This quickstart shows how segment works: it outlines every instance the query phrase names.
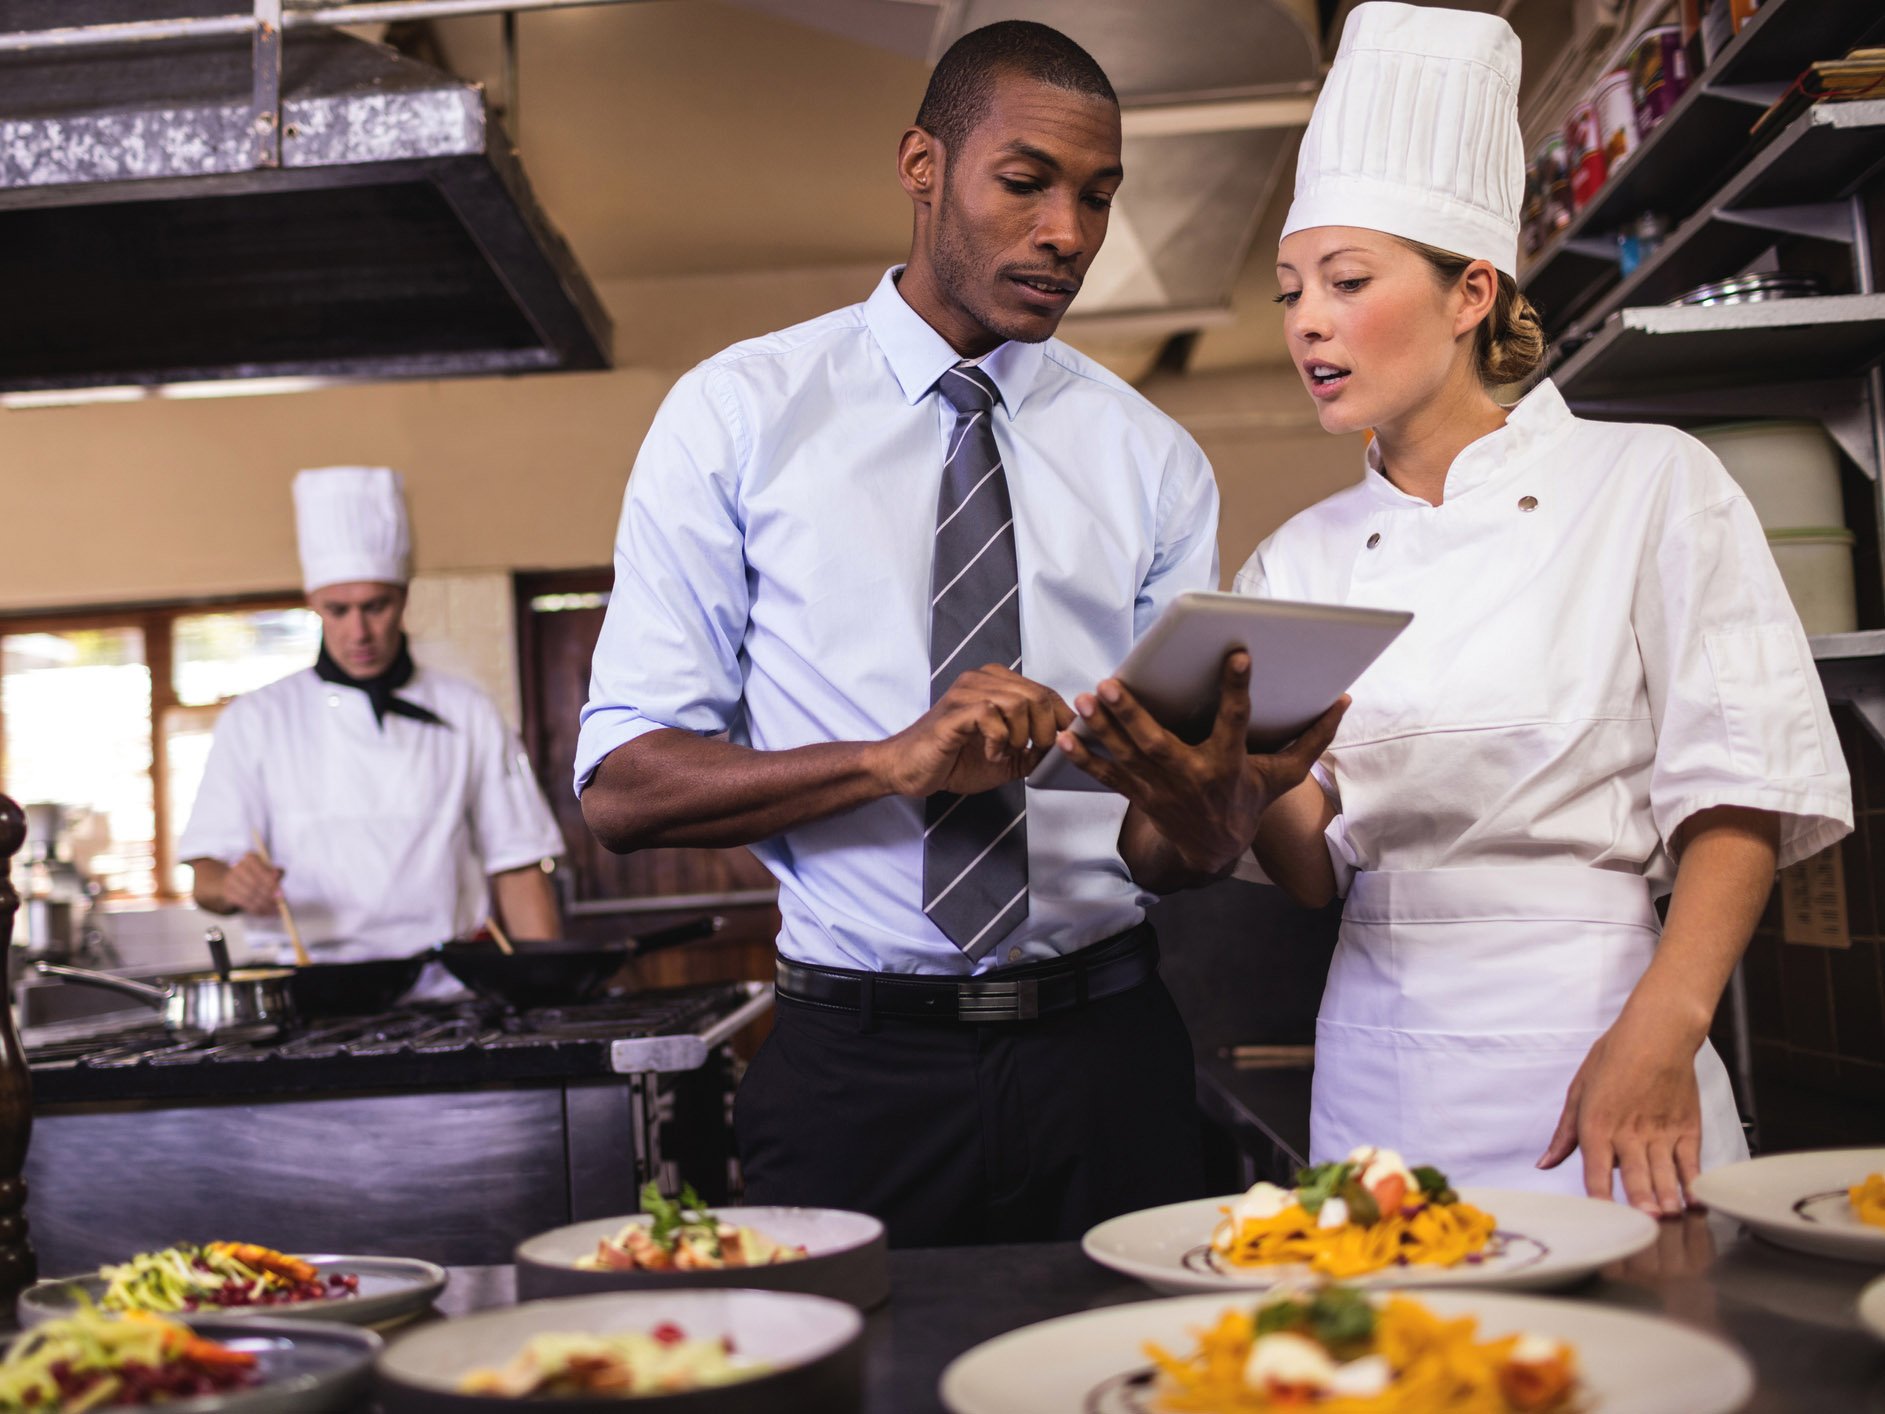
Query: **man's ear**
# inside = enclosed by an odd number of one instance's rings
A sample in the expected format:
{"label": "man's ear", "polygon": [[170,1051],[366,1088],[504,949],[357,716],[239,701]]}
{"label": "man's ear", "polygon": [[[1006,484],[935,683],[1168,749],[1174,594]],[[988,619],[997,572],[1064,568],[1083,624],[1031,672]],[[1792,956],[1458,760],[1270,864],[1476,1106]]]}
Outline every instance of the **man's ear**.
{"label": "man's ear", "polygon": [[901,136],[898,158],[898,174],[902,185],[913,201],[928,203],[940,187],[941,169],[944,154],[938,141],[922,128],[913,126]]}

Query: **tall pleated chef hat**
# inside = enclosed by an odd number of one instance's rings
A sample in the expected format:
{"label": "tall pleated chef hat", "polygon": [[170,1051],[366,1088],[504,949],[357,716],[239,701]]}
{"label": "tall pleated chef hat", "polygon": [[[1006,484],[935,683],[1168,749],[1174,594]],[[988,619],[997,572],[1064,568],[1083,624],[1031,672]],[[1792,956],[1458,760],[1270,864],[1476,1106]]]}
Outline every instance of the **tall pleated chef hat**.
{"label": "tall pleated chef hat", "polygon": [[338,466],[299,471],[293,483],[299,553],[306,593],[338,583],[367,582],[406,583],[409,578],[410,539],[401,475],[384,467]]}
{"label": "tall pleated chef hat", "polygon": [[1515,278],[1525,169],[1517,110],[1521,44],[1506,20],[1490,14],[1369,0],[1349,14],[1334,62],[1307,128],[1298,160],[1294,198],[1282,235],[1322,226],[1348,226],[1380,231],[1490,263]]}

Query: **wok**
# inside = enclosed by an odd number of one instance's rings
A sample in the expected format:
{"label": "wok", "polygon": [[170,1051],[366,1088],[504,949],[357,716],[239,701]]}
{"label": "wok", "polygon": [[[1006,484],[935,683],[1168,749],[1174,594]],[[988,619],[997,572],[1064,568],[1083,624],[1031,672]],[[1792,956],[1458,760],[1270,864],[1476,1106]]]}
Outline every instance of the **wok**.
{"label": "wok", "polygon": [[388,1010],[414,987],[430,956],[423,952],[412,957],[343,962],[321,962],[295,967],[286,987],[296,1012],[303,1018],[370,1015]]}
{"label": "wok", "polygon": [[599,945],[567,941],[515,941],[515,953],[506,954],[494,940],[462,940],[445,943],[438,951],[439,960],[461,983],[488,1000],[519,1010],[579,1003],[593,998],[631,958],[711,935],[725,925],[724,917],[706,917],[621,943]]}

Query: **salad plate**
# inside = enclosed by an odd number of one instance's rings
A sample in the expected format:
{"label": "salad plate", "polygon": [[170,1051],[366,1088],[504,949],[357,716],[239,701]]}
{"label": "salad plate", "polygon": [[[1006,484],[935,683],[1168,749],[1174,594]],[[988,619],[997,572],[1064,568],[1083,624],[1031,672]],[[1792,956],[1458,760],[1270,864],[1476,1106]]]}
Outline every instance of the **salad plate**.
{"label": "salad plate", "polygon": [[1885,1264],[1885,1227],[1862,1220],[1850,1199],[1848,1190],[1885,1171],[1885,1148],[1874,1147],[1773,1154],[1708,1171],[1689,1185],[1693,1198],[1711,1210],[1735,1218],[1764,1240],[1814,1255]]}
{"label": "salad plate", "polygon": [[[369,1389],[372,1362],[383,1346],[379,1335],[355,1326],[261,1316],[229,1320],[220,1315],[176,1318],[196,1335],[255,1358],[256,1384],[225,1393],[164,1400],[164,1414],[328,1414],[357,1407]],[[17,1336],[8,1354],[43,1333],[36,1329]],[[106,1402],[97,1409],[127,1409],[153,1406]]]}
{"label": "salad plate", "polygon": [[654,1203],[675,1212],[750,1231],[786,1249],[804,1249],[802,1254],[764,1265],[712,1266],[687,1270],[597,1269],[577,1264],[592,1257],[605,1240],[613,1242],[631,1225],[652,1233],[657,1220],[655,1213],[591,1220],[548,1231],[525,1240],[514,1250],[518,1298],[525,1300],[623,1290],[675,1290],[685,1288],[735,1288],[792,1291],[840,1299],[867,1311],[883,1303],[889,1296],[887,1241],[883,1224],[872,1216],[843,1210],[776,1206],[686,1208],[654,1195]]}
{"label": "salad plate", "polygon": [[674,1393],[615,1398],[590,1393],[574,1398],[581,1408],[615,1407],[641,1414],[855,1414],[862,1401],[862,1315],[850,1304],[807,1294],[751,1290],[672,1290],[621,1292],[525,1303],[419,1327],[391,1343],[377,1362],[374,1381],[385,1414],[492,1414],[507,1408],[542,1410],[561,1401],[554,1395],[471,1393],[461,1387],[468,1376],[511,1362],[536,1337],[606,1336],[637,1332],[725,1344],[736,1359],[761,1367],[739,1381]]}
{"label": "salad plate", "polygon": [[[1155,1370],[1145,1348],[1149,1341],[1170,1352],[1187,1351],[1239,1301],[1237,1295],[1220,1293],[1102,1308],[1029,1326],[975,1347],[945,1368],[938,1391],[950,1414],[1156,1414]],[[1406,1294],[1443,1319],[1474,1316],[1485,1340],[1524,1332],[1570,1344],[1579,1385],[1574,1407],[1582,1414],[1725,1414],[1742,1406],[1754,1389],[1753,1373],[1745,1357],[1716,1337],[1664,1318],[1587,1303],[1486,1291],[1424,1290]]]}
{"label": "salad plate", "polygon": [[[1492,1216],[1497,1227],[1486,1249],[1453,1266],[1405,1265],[1346,1279],[1346,1284],[1360,1287],[1463,1286],[1545,1291],[1575,1284],[1605,1265],[1644,1250],[1656,1241],[1657,1221],[1630,1207],[1604,1200],[1523,1191],[1467,1187],[1459,1190],[1459,1200]],[[1281,1290],[1322,1281],[1302,1264],[1233,1267],[1211,1248],[1213,1232],[1238,1195],[1173,1204],[1123,1215],[1087,1231],[1081,1243],[1088,1257],[1166,1294]]]}
{"label": "salad plate", "polygon": [[[201,1319],[235,1322],[260,1320],[319,1321],[361,1326],[380,1325],[404,1319],[424,1311],[443,1290],[449,1277],[442,1267],[418,1259],[320,1254],[297,1254],[316,1269],[322,1280],[339,1274],[358,1278],[357,1292],[347,1296],[265,1305],[226,1307],[205,1306],[189,1311],[167,1312],[194,1325]],[[100,1305],[108,1284],[102,1273],[40,1281],[22,1292],[17,1302],[17,1317],[22,1329],[74,1313],[85,1300]]]}

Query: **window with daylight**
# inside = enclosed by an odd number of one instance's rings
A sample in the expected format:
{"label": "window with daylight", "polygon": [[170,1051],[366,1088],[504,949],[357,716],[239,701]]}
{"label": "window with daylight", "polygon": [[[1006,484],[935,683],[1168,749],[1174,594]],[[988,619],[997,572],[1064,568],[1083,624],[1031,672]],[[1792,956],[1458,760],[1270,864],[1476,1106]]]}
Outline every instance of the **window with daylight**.
{"label": "window with daylight", "polygon": [[189,891],[191,871],[177,860],[175,847],[200,783],[216,718],[228,700],[314,663],[320,642],[319,620],[294,597],[273,596],[230,603],[38,616],[0,617],[0,789],[21,804],[54,803],[67,807],[76,866],[119,898],[177,897]]}

